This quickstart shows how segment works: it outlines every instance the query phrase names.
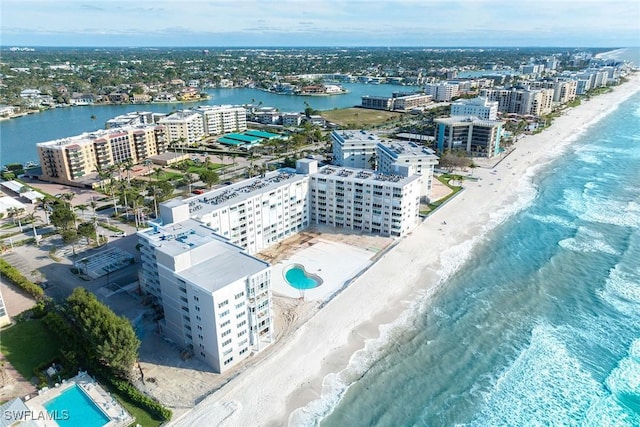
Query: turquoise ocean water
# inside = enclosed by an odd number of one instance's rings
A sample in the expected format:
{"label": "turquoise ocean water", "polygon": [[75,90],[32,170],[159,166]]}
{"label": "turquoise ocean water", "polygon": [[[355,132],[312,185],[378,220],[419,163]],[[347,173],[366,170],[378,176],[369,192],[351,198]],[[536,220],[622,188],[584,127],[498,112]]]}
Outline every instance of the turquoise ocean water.
{"label": "turquoise ocean water", "polygon": [[384,331],[384,339],[355,355],[348,370],[325,377],[323,398],[294,413],[291,419],[293,425],[350,426],[640,426],[640,94],[635,94],[602,120],[584,131],[551,163],[538,168],[531,187],[521,195],[527,206],[514,211],[475,246],[465,265],[446,281],[397,326]]}

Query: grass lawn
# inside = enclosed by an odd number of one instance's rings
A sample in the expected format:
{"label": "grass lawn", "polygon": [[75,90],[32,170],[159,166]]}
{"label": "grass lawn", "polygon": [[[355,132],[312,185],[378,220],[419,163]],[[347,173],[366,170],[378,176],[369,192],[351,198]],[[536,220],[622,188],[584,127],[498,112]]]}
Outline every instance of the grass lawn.
{"label": "grass lawn", "polygon": [[60,345],[55,335],[49,332],[40,319],[20,322],[6,329],[0,330],[0,350],[7,359],[24,378],[29,381],[34,375],[32,370],[38,365],[52,360],[59,355],[58,349]]}
{"label": "grass lawn", "polygon": [[361,127],[381,125],[391,120],[398,119],[402,117],[401,113],[379,110],[360,108],[347,108],[345,109],[329,110],[321,112],[322,117],[331,122],[333,122],[345,127],[361,128]]}
{"label": "grass lawn", "polygon": [[150,175],[150,177],[154,179],[154,181],[157,177],[159,181],[169,181],[169,180],[182,178],[183,175],[173,172],[168,172],[164,171],[158,175],[154,174]]}
{"label": "grass lawn", "polygon": [[[206,169],[204,165],[201,166],[193,165],[188,168],[188,172],[196,174],[198,174]],[[210,170],[216,170],[227,166],[229,165],[215,164],[210,164],[209,167]]]}

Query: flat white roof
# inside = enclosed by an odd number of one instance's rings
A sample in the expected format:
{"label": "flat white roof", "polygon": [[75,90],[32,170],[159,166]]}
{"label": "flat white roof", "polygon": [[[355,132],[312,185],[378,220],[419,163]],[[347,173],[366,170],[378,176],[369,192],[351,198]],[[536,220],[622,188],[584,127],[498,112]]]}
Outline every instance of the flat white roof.
{"label": "flat white roof", "polygon": [[337,178],[342,180],[377,185],[382,185],[386,183],[393,184],[397,184],[397,186],[403,186],[413,181],[421,179],[421,175],[415,174],[407,177],[400,175],[393,175],[383,174],[372,170],[328,165],[319,169],[317,173],[311,174],[312,177],[321,178],[332,177],[333,180]]}
{"label": "flat white roof", "polygon": [[175,273],[209,292],[213,292],[231,283],[245,278],[268,268],[270,264],[246,253],[245,249],[231,243],[223,237],[215,233],[212,229],[197,221],[190,219],[177,223],[173,223],[166,226],[155,226],[137,233],[152,242],[157,250],[173,257],[184,253],[193,251],[192,258],[193,265]]}
{"label": "flat white roof", "polygon": [[231,206],[260,194],[268,193],[281,187],[286,183],[294,183],[305,179],[308,175],[297,174],[288,170],[280,170],[268,173],[263,177],[253,178],[249,179],[195,196],[183,200],[189,204],[191,214],[199,216],[218,209],[225,206]]}

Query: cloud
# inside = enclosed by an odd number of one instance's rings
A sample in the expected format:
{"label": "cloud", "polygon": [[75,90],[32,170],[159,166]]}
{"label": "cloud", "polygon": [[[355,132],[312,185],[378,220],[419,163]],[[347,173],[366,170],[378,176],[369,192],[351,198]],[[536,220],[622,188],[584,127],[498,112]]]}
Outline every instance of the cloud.
{"label": "cloud", "polygon": [[120,0],[96,0],[91,3],[63,0],[54,2],[48,1],[2,0],[3,25],[0,29],[3,44],[24,43],[49,34],[82,37],[102,34],[135,35],[138,44],[143,36],[147,41],[170,33],[182,43],[196,42],[214,36],[219,40],[240,40],[266,45],[295,41],[299,43],[311,42],[315,45],[342,43],[346,45],[369,44],[386,44],[415,45],[420,43],[453,42],[458,45],[472,43],[477,46],[486,43],[509,44],[515,42],[537,45],[547,43],[577,43],[583,45],[598,45],[619,39],[621,44],[638,44],[640,9],[636,1],[616,0],[607,2],[584,0],[579,3],[565,0],[551,1],[475,0],[461,1],[429,0],[399,0],[393,1],[371,0],[282,0],[275,2],[252,0],[186,0],[139,0],[135,2]]}

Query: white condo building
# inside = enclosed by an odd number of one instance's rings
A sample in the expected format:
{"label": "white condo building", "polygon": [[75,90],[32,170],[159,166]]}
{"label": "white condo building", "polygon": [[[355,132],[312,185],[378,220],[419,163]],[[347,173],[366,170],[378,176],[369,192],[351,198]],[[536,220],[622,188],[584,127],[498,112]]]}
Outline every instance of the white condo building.
{"label": "white condo building", "polygon": [[380,140],[375,134],[361,130],[343,130],[331,132],[331,136],[333,151],[333,160],[336,165],[355,168],[370,169],[373,163],[372,157],[376,154],[376,148]]}
{"label": "white condo building", "polygon": [[378,135],[362,130],[341,130],[331,132],[331,138],[333,142],[333,153],[334,165],[365,169],[374,169],[383,174],[396,174],[398,166],[413,166],[413,172],[423,176],[422,196],[428,198],[431,187],[434,166],[438,163],[438,157],[428,148],[420,146],[414,143],[397,140],[381,140]]}
{"label": "white condo building", "polygon": [[174,113],[166,117],[161,119],[158,123],[165,126],[169,142],[182,141],[189,143],[200,141],[205,134],[203,116],[195,111],[189,110],[183,110]]}
{"label": "white condo building", "polygon": [[170,216],[184,219],[164,226],[158,226],[138,232],[142,262],[140,281],[145,291],[154,296],[165,312],[161,326],[163,334],[179,346],[213,367],[215,371],[220,373],[232,367],[255,351],[259,351],[273,341],[273,326],[270,281],[271,268],[268,263],[248,255],[244,249],[230,243],[203,224],[189,218],[188,205],[168,205],[161,206],[164,215],[170,211]]}
{"label": "white condo building", "polygon": [[226,133],[241,132],[247,130],[247,122],[246,118],[247,114],[245,108],[228,105],[221,105],[217,106],[202,106],[195,109],[195,111],[203,116],[204,133],[210,135],[218,135]]}
{"label": "white condo building", "polygon": [[[247,180],[216,190],[182,200],[171,201],[189,206],[190,216],[212,228],[215,232],[252,253],[257,252],[300,231],[308,226],[308,175],[280,171],[268,173],[263,177]],[[174,221],[173,217],[167,220]]]}
{"label": "white condo building", "polygon": [[421,191],[420,189],[421,196],[428,198],[431,190],[434,167],[438,164],[439,159],[431,149],[412,142],[393,140],[379,143],[377,147],[377,166],[376,170],[382,174],[389,175],[397,173],[399,167],[404,166],[412,166],[413,172],[422,176]]}
{"label": "white condo building", "polygon": [[[397,175],[385,175],[369,170],[324,166],[315,173],[310,174],[311,201],[310,206],[311,210],[310,221],[314,223],[396,237],[404,235],[418,223],[422,180],[420,175],[414,174],[411,166],[400,167]],[[311,171],[317,169],[317,164],[310,163]]]}
{"label": "white condo building", "polygon": [[441,102],[446,102],[451,101],[452,97],[458,96],[459,90],[459,85],[454,83],[441,82],[443,83],[437,83],[427,84],[423,87],[426,95],[430,95],[434,101]]}
{"label": "white condo building", "polygon": [[477,117],[484,120],[497,120],[498,107],[499,105],[498,101],[490,101],[489,99],[481,97],[459,100],[451,104],[451,116],[468,116]]}
{"label": "white condo building", "polygon": [[160,205],[161,224],[138,232],[142,262],[139,276],[143,290],[153,296],[164,311],[163,333],[182,348],[191,350],[195,356],[205,361],[220,373],[272,341],[273,325],[271,312],[270,265],[251,255],[305,229],[312,224],[327,225],[388,236],[403,236],[418,224],[422,181],[412,165],[397,166],[393,175],[387,175],[368,170],[327,166],[320,168],[314,159],[298,160],[296,169],[283,169],[186,199],[173,199]]}

